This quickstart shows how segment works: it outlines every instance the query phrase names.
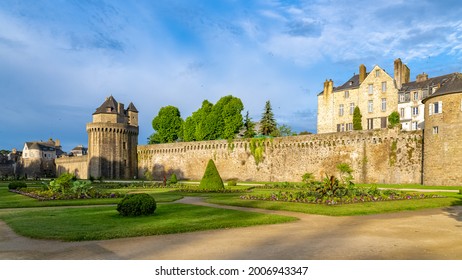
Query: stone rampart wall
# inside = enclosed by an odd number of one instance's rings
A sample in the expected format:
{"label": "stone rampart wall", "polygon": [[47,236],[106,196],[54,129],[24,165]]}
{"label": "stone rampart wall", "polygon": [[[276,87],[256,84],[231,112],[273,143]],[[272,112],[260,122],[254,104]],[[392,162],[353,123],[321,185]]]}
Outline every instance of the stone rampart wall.
{"label": "stone rampart wall", "polygon": [[251,139],[235,140],[231,142],[224,140],[138,146],[138,176],[142,178],[148,170],[157,180],[174,173],[181,178],[186,179],[199,180],[202,176],[209,159],[213,159],[221,175],[224,180],[233,178],[244,181],[300,181],[302,175],[308,172],[313,174],[317,179],[321,179],[327,174],[338,174],[336,167],[338,163],[348,163],[353,167],[355,182],[374,183],[421,183],[422,165],[422,131],[404,132],[394,129],[385,129],[370,131],[357,131],[287,137],[257,140]]}
{"label": "stone rampart wall", "polygon": [[83,156],[69,157],[65,157],[56,159],[56,162],[57,176],[61,175],[63,173],[69,173],[74,174],[77,178],[82,179],[87,179],[88,177],[88,159],[87,154]]}

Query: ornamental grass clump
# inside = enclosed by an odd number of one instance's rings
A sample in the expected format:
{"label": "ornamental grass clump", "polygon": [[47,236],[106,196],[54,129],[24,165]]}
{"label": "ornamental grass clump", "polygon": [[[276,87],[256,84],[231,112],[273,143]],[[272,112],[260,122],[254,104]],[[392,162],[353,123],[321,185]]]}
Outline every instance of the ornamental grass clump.
{"label": "ornamental grass clump", "polygon": [[145,193],[138,193],[136,194],[129,194],[124,197],[121,202],[119,202],[117,206],[117,210],[121,216],[140,216],[151,215],[155,212],[156,208],[156,203],[155,199],[151,196]]}
{"label": "ornamental grass clump", "polygon": [[220,175],[212,159],[210,159],[208,163],[205,171],[199,186],[199,189],[215,190],[219,190],[224,189],[224,184]]}

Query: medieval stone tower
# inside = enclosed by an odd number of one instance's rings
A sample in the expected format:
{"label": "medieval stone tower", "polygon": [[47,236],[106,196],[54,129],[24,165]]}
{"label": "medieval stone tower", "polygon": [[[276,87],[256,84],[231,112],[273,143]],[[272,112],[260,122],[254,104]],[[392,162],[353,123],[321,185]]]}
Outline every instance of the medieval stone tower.
{"label": "medieval stone tower", "polygon": [[118,103],[111,95],[105,101],[93,114],[93,121],[87,124],[86,128],[88,135],[88,175],[95,178],[116,179],[133,179],[137,174],[138,165],[137,160],[137,150],[139,129],[138,124],[138,111],[131,102],[126,110],[123,103]]}

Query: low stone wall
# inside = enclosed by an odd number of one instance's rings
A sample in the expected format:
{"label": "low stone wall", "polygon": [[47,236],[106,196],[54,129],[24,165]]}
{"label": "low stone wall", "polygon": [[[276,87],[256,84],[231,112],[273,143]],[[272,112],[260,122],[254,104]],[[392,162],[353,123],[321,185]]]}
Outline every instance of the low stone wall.
{"label": "low stone wall", "polygon": [[355,131],[339,133],[309,135],[268,139],[250,139],[236,140],[231,142],[224,140],[138,146],[138,163],[139,177],[144,177],[146,171],[152,174],[155,179],[162,179],[174,173],[180,178],[198,180],[202,177],[204,170],[209,159],[213,159],[223,179],[236,179],[244,181],[300,181],[302,175],[308,172],[313,174],[319,180],[327,174],[338,174],[336,167],[339,163],[349,163],[354,170],[355,181],[367,183],[421,183],[422,165],[422,131],[409,132],[385,129],[371,131]]}

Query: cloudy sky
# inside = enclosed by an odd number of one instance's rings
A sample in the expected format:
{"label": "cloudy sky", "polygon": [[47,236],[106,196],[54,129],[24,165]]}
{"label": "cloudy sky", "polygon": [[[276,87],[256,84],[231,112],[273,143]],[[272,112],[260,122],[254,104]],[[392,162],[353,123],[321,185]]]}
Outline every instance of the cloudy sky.
{"label": "cloudy sky", "polygon": [[316,131],[316,95],[321,91],[326,78],[333,79],[336,86],[342,84],[358,71],[358,66],[363,62],[369,70],[377,64],[392,74],[394,59],[400,57],[411,69],[411,79],[423,71],[433,76],[462,71],[462,4],[459,0],[351,1],[230,0],[202,1],[172,0],[120,1],[98,0],[35,1],[1,0],[0,5],[0,149],[22,148],[24,141],[59,139],[67,151],[79,144],[88,144],[85,128],[96,108],[110,95],[127,106],[132,101],[140,112],[140,144],[145,144],[148,136],[153,132],[151,121],[162,106],[173,105],[178,107],[184,119],[200,107],[205,98],[214,104],[220,97],[231,94],[240,98],[254,120],[259,120],[266,100],[270,100],[278,123],[290,125],[296,131]]}

